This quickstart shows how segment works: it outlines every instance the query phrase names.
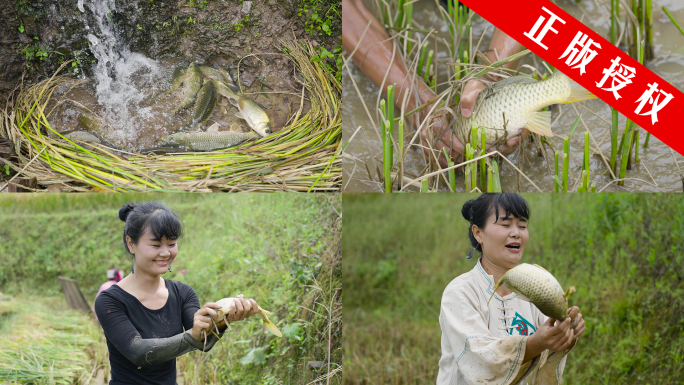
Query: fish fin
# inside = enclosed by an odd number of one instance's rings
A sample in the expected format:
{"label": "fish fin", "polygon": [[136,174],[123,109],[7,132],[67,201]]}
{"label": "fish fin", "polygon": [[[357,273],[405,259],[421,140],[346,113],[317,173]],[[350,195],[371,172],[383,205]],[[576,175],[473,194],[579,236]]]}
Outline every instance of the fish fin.
{"label": "fish fin", "polygon": [[497,90],[505,86],[512,84],[520,84],[535,83],[539,81],[531,77],[523,75],[516,75],[518,76],[513,76],[502,80],[498,82],[493,85],[494,89]]}
{"label": "fish fin", "polygon": [[576,290],[574,286],[570,286],[563,296],[565,298],[567,298],[568,295],[576,292]]}
{"label": "fish fin", "polygon": [[243,114],[242,112],[238,112],[234,114],[236,115],[235,116],[241,119],[245,119],[246,121],[246,117]]}
{"label": "fish fin", "polygon": [[576,102],[598,98],[593,94],[568,76],[557,70],[551,77],[565,77],[569,83],[571,91],[570,94],[566,100],[560,103],[561,104],[573,103]]}
{"label": "fish fin", "polygon": [[217,123],[215,123],[208,128],[207,128],[206,132],[218,132],[219,130],[219,124]]}
{"label": "fish fin", "polygon": [[549,271],[545,269],[539,265],[535,264],[532,265],[535,266],[547,272]]}
{"label": "fish fin", "polygon": [[540,111],[532,114],[532,116],[527,123],[525,127],[530,131],[538,134],[542,136],[546,136],[553,137],[554,135],[551,130],[551,111]]}

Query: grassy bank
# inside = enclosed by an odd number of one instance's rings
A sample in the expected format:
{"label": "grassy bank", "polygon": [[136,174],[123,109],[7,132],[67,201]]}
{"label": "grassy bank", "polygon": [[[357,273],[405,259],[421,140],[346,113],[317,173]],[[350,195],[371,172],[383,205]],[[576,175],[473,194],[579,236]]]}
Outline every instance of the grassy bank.
{"label": "grassy bank", "polygon": [[[586,331],[568,360],[563,378],[566,384],[588,384],[674,383],[683,374],[684,342],[684,264],[684,219],[680,218],[684,203],[678,195],[615,194],[592,196],[537,195],[524,195],[533,211],[528,225],[530,237],[522,262],[540,264],[554,274],[564,288],[573,284],[579,292],[570,297],[571,305],[579,305],[586,322]],[[459,194],[454,197],[414,198],[410,196],[393,196],[345,195],[344,286],[349,288],[345,296],[345,384],[391,383],[396,384],[435,384],[440,355],[439,307],[443,290],[452,279],[472,269],[476,259],[467,260],[466,255],[471,248],[467,236],[468,224],[459,213],[463,202],[478,195]]]}
{"label": "grassy bank", "polygon": [[[331,372],[332,384],[340,383],[341,290],[340,281],[341,197],[333,195],[302,196],[264,195],[209,196],[205,195],[112,195],[108,194],[17,196],[0,197],[0,238],[7,241],[0,244],[0,292],[33,297],[37,295],[62,295],[57,276],[61,275],[76,279],[91,305],[99,285],[106,280],[106,269],[117,267],[130,272],[130,259],[124,251],[122,241],[123,222],[118,219],[117,213],[122,204],[131,201],[156,200],[165,203],[182,218],[185,233],[179,242],[179,253],[171,273],[164,274],[165,278],[187,283],[196,291],[202,304],[242,293],[257,300],[262,307],[273,312],[272,321],[283,331],[284,337],[279,339],[262,332],[260,320],[253,318],[235,325],[231,333],[207,355],[189,354],[179,359],[179,371],[183,371],[185,383],[305,384]],[[325,361],[322,369],[305,369],[308,361]]]}

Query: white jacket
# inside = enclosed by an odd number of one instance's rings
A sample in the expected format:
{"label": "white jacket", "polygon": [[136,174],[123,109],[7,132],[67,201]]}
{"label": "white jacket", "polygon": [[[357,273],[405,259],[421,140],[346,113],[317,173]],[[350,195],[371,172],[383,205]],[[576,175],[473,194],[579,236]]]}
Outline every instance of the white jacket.
{"label": "white jacket", "polygon": [[567,355],[574,345],[560,354],[547,350],[534,359],[523,364],[527,338],[537,330],[547,319],[532,303],[516,298],[516,294],[512,293],[504,297],[495,294],[488,306],[487,302],[492,294],[495,283],[493,277],[485,272],[478,259],[477,265],[470,271],[454,279],[446,288],[442,298],[440,316],[442,357],[439,362],[438,385],[493,384],[541,384],[545,385],[560,384]]}

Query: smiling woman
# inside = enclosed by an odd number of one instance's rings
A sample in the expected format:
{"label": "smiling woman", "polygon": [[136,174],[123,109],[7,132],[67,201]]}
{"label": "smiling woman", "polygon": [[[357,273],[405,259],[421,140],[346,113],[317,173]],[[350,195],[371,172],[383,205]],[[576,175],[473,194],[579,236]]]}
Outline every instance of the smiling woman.
{"label": "smiling woman", "polygon": [[209,351],[227,328],[227,322],[239,321],[258,312],[258,305],[253,299],[246,300],[241,294],[234,299],[236,311],[229,314],[221,321],[215,324],[220,334],[208,336],[205,342],[201,336],[203,330],[212,328],[209,316],[217,317],[215,309],[222,307],[214,303],[207,303],[201,308],[195,291],[188,285],[162,278],[161,274],[171,271],[171,266],[178,252],[178,240],[182,233],[182,225],[178,216],[163,205],[155,202],[146,202],[141,204],[127,203],[119,211],[119,218],[126,223],[123,235],[125,249],[132,255],[134,263],[130,275],[101,293],[96,299],[95,310],[106,336],[111,366],[111,384],[176,384],[176,357],[194,350]]}
{"label": "smiling woman", "polygon": [[[513,193],[481,195],[478,199],[467,201],[462,208],[462,215],[469,223],[469,236],[473,249],[468,255],[469,259],[475,250],[481,251],[482,255],[474,269],[454,279],[445,290],[441,302],[440,323],[442,331],[442,356],[439,363],[438,385],[452,385],[478,382],[484,380],[503,384],[526,383],[560,384],[567,356],[584,330],[584,323],[578,307],[573,307],[568,318],[557,321],[542,314],[535,305],[520,298],[505,286],[494,287],[494,283],[521,261],[529,236],[526,224],[530,216],[527,202],[520,196]],[[572,328],[570,320],[578,317],[576,326]],[[488,303],[490,296],[497,300]]]}

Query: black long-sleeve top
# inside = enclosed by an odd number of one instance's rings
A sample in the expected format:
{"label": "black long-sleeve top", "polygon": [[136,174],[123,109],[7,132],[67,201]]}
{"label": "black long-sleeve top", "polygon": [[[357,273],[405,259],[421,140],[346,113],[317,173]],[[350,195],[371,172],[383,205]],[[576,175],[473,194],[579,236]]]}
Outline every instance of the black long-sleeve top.
{"label": "black long-sleeve top", "polygon": [[[203,350],[205,341],[199,341],[193,338],[190,333],[193,325],[194,314],[199,310],[200,304],[196,294],[191,287],[180,282],[175,282],[165,279],[169,295],[166,303],[162,308],[155,310],[148,309],[135,297],[118,286],[114,285],[100,294],[96,299],[94,307],[105,334],[110,357],[111,373],[110,385],[137,384],[176,385],[176,357],[196,349]],[[210,350],[218,339],[210,333],[206,343],[206,351]]]}

